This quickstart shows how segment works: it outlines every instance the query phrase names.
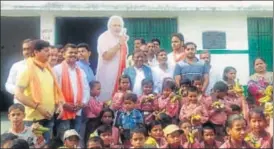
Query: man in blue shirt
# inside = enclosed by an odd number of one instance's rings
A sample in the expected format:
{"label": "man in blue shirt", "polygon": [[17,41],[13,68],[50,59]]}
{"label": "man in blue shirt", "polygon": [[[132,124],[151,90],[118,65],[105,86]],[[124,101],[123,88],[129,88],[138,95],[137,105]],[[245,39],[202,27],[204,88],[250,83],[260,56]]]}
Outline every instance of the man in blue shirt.
{"label": "man in blue shirt", "polygon": [[205,64],[204,61],[198,59],[195,55],[197,51],[196,48],[197,48],[196,44],[192,42],[187,42],[189,43],[185,43],[185,50],[186,58],[183,60],[177,63],[175,69],[174,74],[176,83],[178,87],[179,87],[181,79],[186,78],[190,80],[192,80],[195,76],[199,76],[203,77],[203,84],[202,91],[204,92],[206,89],[208,85],[209,79],[209,69],[208,65]]}
{"label": "man in blue shirt", "polygon": [[77,65],[82,69],[83,69],[86,74],[88,82],[90,83],[91,81],[95,80],[95,77],[93,72],[91,68],[90,67],[89,58],[91,54],[91,51],[88,45],[89,44],[83,43],[81,43],[77,45],[78,53],[78,57],[79,61],[77,61]]}

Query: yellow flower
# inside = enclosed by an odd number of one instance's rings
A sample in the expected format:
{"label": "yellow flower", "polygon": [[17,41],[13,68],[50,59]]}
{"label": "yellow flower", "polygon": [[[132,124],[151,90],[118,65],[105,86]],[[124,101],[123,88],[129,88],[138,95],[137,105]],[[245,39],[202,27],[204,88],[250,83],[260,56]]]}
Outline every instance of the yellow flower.
{"label": "yellow flower", "polygon": [[261,97],[259,100],[259,101],[261,104],[265,104],[266,102],[270,102],[272,98],[272,94],[273,88],[272,86],[267,86],[267,87],[264,92],[265,96]]}
{"label": "yellow flower", "polygon": [[196,120],[200,120],[201,119],[201,115],[197,114],[195,114],[191,116],[191,121]]}
{"label": "yellow flower", "polygon": [[244,141],[245,140],[246,142],[250,142],[255,148],[260,148],[261,146],[261,144],[253,137],[249,134],[245,137]]}
{"label": "yellow flower", "polygon": [[195,143],[194,142],[194,139],[195,137],[193,133],[189,133],[187,136],[187,141],[191,144]]}

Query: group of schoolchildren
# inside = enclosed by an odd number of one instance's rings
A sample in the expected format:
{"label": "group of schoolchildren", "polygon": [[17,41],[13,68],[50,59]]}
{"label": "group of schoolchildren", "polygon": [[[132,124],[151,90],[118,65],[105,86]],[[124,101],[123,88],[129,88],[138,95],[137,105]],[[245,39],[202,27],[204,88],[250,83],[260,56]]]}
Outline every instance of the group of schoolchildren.
{"label": "group of schoolchildren", "polygon": [[[25,107],[18,103],[14,104],[9,108],[8,117],[11,122],[11,126],[9,133],[1,134],[1,148],[15,148],[17,144],[22,146],[23,145],[35,148],[87,148],[91,149],[100,148],[170,148],[174,149],[189,148],[273,148],[273,132],[268,131],[269,124],[272,119],[271,116],[265,113],[264,105],[259,106],[254,103],[248,103],[252,100],[246,98],[242,90],[235,90],[235,76],[229,74],[237,72],[234,67],[227,67],[224,71],[224,79],[215,83],[209,96],[205,95],[202,90],[203,81],[203,77],[196,76],[191,80],[184,78],[180,81],[180,85],[178,87],[173,78],[168,77],[163,80],[160,93],[155,93],[153,80],[149,78],[143,79],[141,83],[142,94],[139,96],[132,90],[133,86],[130,76],[125,73],[119,79],[119,90],[113,96],[111,101],[103,102],[98,99],[101,89],[101,85],[99,81],[92,81],[89,83],[90,93],[90,98],[87,104],[83,110],[84,115],[87,119],[85,133],[80,135],[76,130],[72,129],[66,130],[61,140],[55,138],[45,143],[39,124],[35,123],[30,127],[25,126],[24,122],[25,114]],[[84,145],[80,145],[82,141]]]}
{"label": "group of schoolchildren", "polygon": [[[263,109],[256,107],[249,108],[245,98],[242,94],[233,92],[224,81],[216,82],[212,90],[211,96],[206,96],[201,93],[202,78],[196,76],[192,81],[185,79],[181,80],[180,89],[176,90],[176,85],[172,78],[167,78],[164,80],[161,94],[157,94],[153,93],[153,81],[148,79],[142,80],[142,88],[143,94],[139,97],[131,91],[130,78],[126,75],[121,75],[119,82],[119,91],[114,95],[112,103],[103,102],[96,100],[100,93],[100,82],[94,80],[90,84],[90,90],[91,96],[88,105],[84,111],[89,119],[85,136],[80,136],[76,131],[72,129],[65,132],[63,139],[63,148],[79,148],[79,143],[81,139],[85,139],[86,148],[273,148],[272,141],[272,136],[266,129],[269,123]],[[39,139],[39,135],[33,133],[31,129],[24,126],[24,106],[20,104],[14,104],[9,109],[9,116],[12,126],[9,132],[16,135],[25,140],[34,142],[32,147],[40,148],[39,144],[43,144],[43,139]],[[58,146],[58,141],[53,140],[42,147],[55,148]],[[3,149],[13,141],[6,139],[6,141],[1,143]],[[25,130],[20,134],[14,133],[19,126]],[[4,137],[5,138],[12,138],[12,136]]]}

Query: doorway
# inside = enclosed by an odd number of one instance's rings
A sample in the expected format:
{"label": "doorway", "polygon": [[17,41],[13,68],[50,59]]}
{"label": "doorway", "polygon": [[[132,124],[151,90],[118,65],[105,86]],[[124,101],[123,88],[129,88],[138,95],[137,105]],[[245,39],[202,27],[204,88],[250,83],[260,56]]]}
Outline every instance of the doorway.
{"label": "doorway", "polygon": [[97,62],[98,58],[97,47],[97,40],[101,33],[102,33],[107,30],[107,24],[108,18],[102,18],[76,17],[56,17],[56,29],[55,33],[56,44],[60,44],[64,45],[68,43],[78,44],[83,42],[87,43],[92,51],[92,55],[90,59],[91,67],[95,74],[96,72]]}

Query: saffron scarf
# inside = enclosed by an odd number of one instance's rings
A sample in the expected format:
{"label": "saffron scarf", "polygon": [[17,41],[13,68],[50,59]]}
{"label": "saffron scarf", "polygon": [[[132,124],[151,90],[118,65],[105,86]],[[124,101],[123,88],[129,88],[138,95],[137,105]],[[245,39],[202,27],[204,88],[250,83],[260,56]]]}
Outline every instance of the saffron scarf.
{"label": "saffron scarf", "polygon": [[125,42],[124,44],[122,44],[120,48],[121,48],[120,51],[120,58],[118,72],[116,79],[114,88],[112,94],[112,98],[117,91],[118,91],[119,87],[119,79],[123,72],[126,67],[126,63],[127,51],[127,46]]}
{"label": "saffron scarf", "polygon": [[174,53],[176,52],[173,52],[174,59],[176,63],[184,59],[185,57],[185,53],[184,52],[180,53],[178,58],[176,55],[179,55],[177,54]]}
{"label": "saffron scarf", "polygon": [[[61,82],[62,92],[64,96],[65,102],[69,104],[73,104],[74,106],[74,95],[73,90],[71,84],[69,73],[68,71],[69,67],[65,60],[61,63],[62,67]],[[83,88],[82,75],[80,69],[77,67],[75,67],[76,71],[77,83],[77,93],[76,98],[77,100],[76,105],[78,105],[82,103],[83,92]],[[75,118],[76,116],[76,112],[72,111],[64,110],[62,120],[76,119]]]}
{"label": "saffron scarf", "polygon": [[35,70],[35,67],[39,67],[42,69],[47,69],[50,73],[53,79],[54,83],[54,96],[55,104],[59,104],[63,99],[63,95],[57,81],[55,76],[49,64],[47,63],[43,63],[34,59],[35,58],[28,58],[27,60],[27,64],[28,70],[27,70],[30,77],[29,76],[30,82],[30,88],[32,92],[32,97],[35,102],[35,103],[40,104],[41,102],[42,95],[41,91],[41,87],[40,80],[37,74]]}

